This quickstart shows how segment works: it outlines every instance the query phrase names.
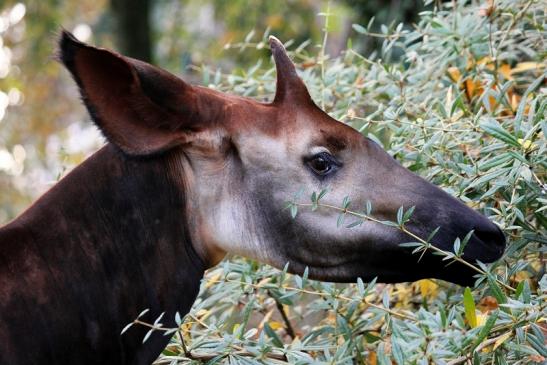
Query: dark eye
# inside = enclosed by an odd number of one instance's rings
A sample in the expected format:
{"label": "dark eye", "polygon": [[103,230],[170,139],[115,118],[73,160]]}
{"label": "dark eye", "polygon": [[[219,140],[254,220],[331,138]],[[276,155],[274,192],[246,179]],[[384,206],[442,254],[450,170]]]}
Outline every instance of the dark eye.
{"label": "dark eye", "polygon": [[333,156],[326,152],[322,152],[308,159],[307,164],[313,171],[316,175],[324,176],[332,172],[340,166]]}

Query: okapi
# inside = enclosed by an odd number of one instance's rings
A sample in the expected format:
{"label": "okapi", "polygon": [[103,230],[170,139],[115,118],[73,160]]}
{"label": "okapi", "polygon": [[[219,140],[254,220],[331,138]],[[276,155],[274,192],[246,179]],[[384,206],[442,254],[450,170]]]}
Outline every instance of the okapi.
{"label": "okapi", "polygon": [[277,71],[277,88],[274,101],[265,103],[188,84],[173,75],[152,65],[79,42],[67,31],[60,37],[60,58],[77,83],[89,114],[108,140],[105,146],[68,174],[19,217],[0,229],[0,363],[12,365],[47,364],[151,364],[170,339],[156,333],[143,345],[144,328],[134,327],[122,336],[119,332],[145,308],[150,308],[150,319],[165,311],[165,326],[174,326],[174,312],[187,313],[195,299],[205,270],[221,261],[227,252],[248,257],[281,268],[288,262],[290,271],[301,274],[307,266],[310,278],[340,282],[377,279],[383,282],[401,282],[433,277],[461,284],[472,283],[474,271],[458,263],[446,267],[439,257],[428,253],[420,260],[401,244],[412,239],[395,228],[368,221],[351,229],[336,228],[336,211],[320,208],[317,212],[301,211],[294,220],[284,206],[301,186],[310,192],[330,188],[323,202],[338,205],[347,194],[360,207],[371,201],[377,217],[392,220],[400,206],[416,208],[407,229],[426,238],[436,227],[441,227],[432,243],[450,252],[454,239],[475,230],[463,254],[468,261],[494,262],[504,253],[505,237],[496,225],[458,200],[401,166],[375,143],[344,123],[335,120],[315,105],[282,44],[274,36],[269,39]]}

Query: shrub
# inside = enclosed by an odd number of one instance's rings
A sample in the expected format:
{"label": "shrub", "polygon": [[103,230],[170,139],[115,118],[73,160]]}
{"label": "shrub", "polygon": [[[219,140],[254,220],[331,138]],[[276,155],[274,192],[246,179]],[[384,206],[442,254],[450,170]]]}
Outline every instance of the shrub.
{"label": "shrub", "polygon": [[[404,165],[487,215],[503,229],[509,241],[504,257],[492,265],[474,264],[478,278],[473,290],[434,280],[392,285],[358,282],[352,285],[316,282],[235,256],[207,272],[200,295],[189,315],[177,319],[181,328],[166,330],[168,334],[178,332],[157,362],[163,364],[190,363],[263,364],[267,363],[328,364],[505,364],[542,363],[547,357],[545,343],[547,282],[544,257],[547,235],[545,168],[547,163],[545,76],[545,4],[540,1],[508,0],[488,1],[481,7],[474,2],[456,0],[432,6],[432,10],[423,12],[412,30],[401,26],[382,26],[381,34],[370,33],[371,25],[354,25],[354,44],[368,36],[383,39],[382,49],[366,58],[351,47],[351,41],[342,57],[330,59],[323,53],[324,45],[317,48],[293,45],[293,56],[316,102],[334,117],[349,124],[382,145]],[[275,82],[274,68],[262,70],[259,63],[253,68],[228,74],[203,69],[204,83],[221,90],[264,99],[273,97]],[[455,242],[455,252],[441,252],[440,260],[464,260],[457,254],[463,242]],[[253,44],[249,38],[240,46],[265,48],[267,34]],[[417,251],[431,248],[422,236],[415,245]],[[309,200],[303,197],[289,204],[295,212],[303,208],[299,202]],[[352,210],[350,201],[340,202]],[[394,223],[404,230],[404,221]],[[339,229],[349,229],[344,222]],[[329,13],[323,15],[328,23]]]}

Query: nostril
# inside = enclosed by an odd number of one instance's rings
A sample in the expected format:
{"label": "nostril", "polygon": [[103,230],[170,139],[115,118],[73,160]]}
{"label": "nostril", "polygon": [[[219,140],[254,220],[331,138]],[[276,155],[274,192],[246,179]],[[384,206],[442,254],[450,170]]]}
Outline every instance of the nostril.
{"label": "nostril", "polygon": [[506,242],[505,241],[505,235],[497,225],[494,224],[490,224],[487,226],[476,227],[474,231],[475,236],[485,243],[503,247],[505,247]]}

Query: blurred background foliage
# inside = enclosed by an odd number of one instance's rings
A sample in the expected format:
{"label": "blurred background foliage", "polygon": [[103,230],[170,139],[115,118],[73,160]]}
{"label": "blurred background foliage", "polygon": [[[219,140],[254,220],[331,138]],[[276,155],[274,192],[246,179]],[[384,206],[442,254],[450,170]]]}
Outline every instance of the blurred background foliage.
{"label": "blurred background foliage", "polygon": [[[545,251],[547,244],[547,172],[546,10],[544,0],[359,1],[355,0],[334,1],[304,0],[281,1],[159,0],[155,1],[89,0],[48,0],[29,2],[4,1],[0,6],[0,224],[10,220],[61,176],[104,143],[78,101],[76,87],[53,58],[56,34],[62,25],[83,40],[152,61],[185,78],[216,89],[266,100],[273,98],[276,77],[266,44],[267,34],[275,34],[286,43],[315,101],[330,114],[381,144],[403,164],[496,221],[508,237],[508,246],[502,260],[490,265],[476,264],[478,282],[471,291],[437,280],[391,285],[358,282],[352,285],[319,283],[238,257],[229,258],[206,274],[198,301],[176,329],[153,327],[152,331],[178,332],[156,363],[161,364],[193,363],[258,364],[525,364],[546,362],[547,285]],[[462,259],[455,242],[454,251],[440,254],[449,261]],[[355,220],[350,211],[362,207],[348,207],[347,225]],[[145,314],[139,321],[154,323]]]}
{"label": "blurred background foliage", "polygon": [[[235,74],[258,61],[267,63],[269,55],[268,47],[239,47],[252,32],[261,34],[269,32],[284,40],[293,40],[297,45],[309,40],[310,49],[321,42],[323,23],[319,13],[325,10],[327,2],[323,0],[300,0],[278,1],[243,0],[38,0],[22,1],[0,0],[0,224],[11,220],[63,174],[104,142],[90,123],[77,97],[76,89],[64,70],[54,59],[57,35],[61,26],[73,32],[81,39],[102,46],[116,49],[125,54],[154,63],[195,82],[202,82],[192,65],[208,65],[223,70],[232,70]],[[375,25],[404,21],[410,26],[423,6],[421,0],[392,0],[388,1],[342,0],[330,2],[329,38],[326,47],[326,53],[337,56],[344,50],[351,35],[353,23],[366,24],[375,16],[374,30],[379,30]],[[377,38],[361,38],[355,48],[368,53],[378,48]]]}

